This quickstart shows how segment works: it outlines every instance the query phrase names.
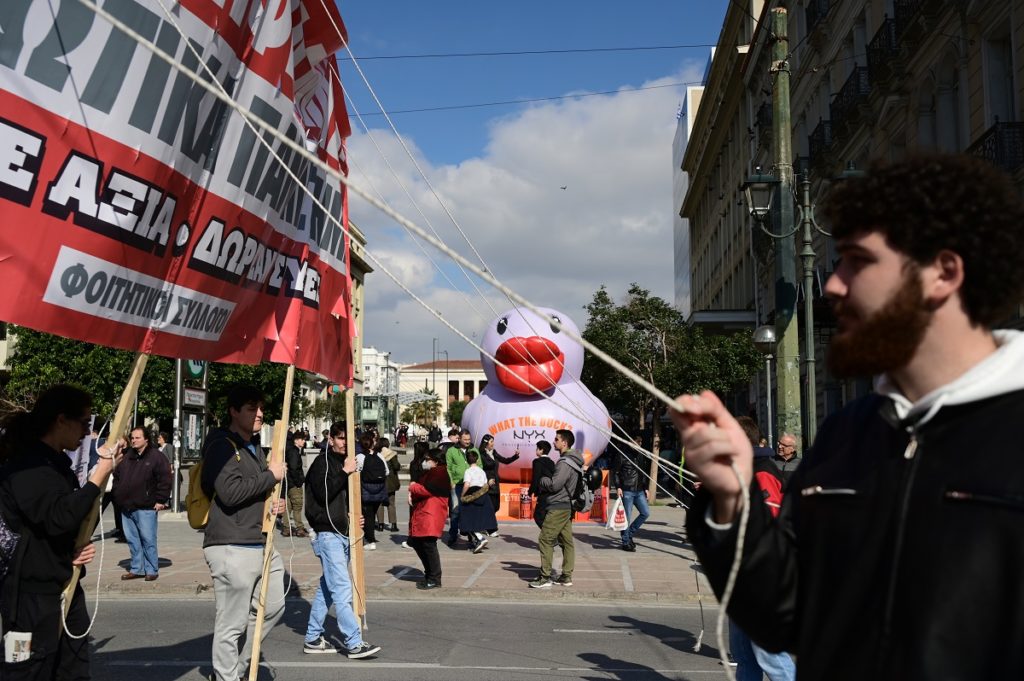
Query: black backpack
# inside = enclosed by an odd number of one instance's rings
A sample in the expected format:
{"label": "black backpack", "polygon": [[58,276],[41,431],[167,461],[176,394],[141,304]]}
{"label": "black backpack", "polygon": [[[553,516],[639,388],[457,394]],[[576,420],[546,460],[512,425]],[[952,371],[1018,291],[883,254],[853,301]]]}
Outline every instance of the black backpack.
{"label": "black backpack", "polygon": [[385,482],[388,472],[386,464],[380,456],[375,453],[370,453],[365,456],[361,475],[363,481],[370,483],[378,483]]}
{"label": "black backpack", "polygon": [[571,495],[571,504],[573,512],[585,513],[589,512],[593,506],[594,498],[594,493],[586,483],[585,477],[583,471],[575,462],[570,459],[566,458],[565,462],[577,472],[577,478],[575,486]]}

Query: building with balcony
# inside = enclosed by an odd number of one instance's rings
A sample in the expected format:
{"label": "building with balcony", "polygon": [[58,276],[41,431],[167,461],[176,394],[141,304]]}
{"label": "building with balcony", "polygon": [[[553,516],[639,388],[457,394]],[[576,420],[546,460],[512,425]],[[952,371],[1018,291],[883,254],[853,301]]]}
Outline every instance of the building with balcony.
{"label": "building with balcony", "polygon": [[[979,155],[1009,172],[1024,189],[1024,4],[999,0],[798,0],[786,3],[788,18],[792,160],[795,173],[808,172],[813,202],[819,199],[849,163],[862,168],[874,159],[896,160],[916,150],[960,151]],[[751,228],[739,187],[755,166],[773,169],[771,35],[767,28],[769,10],[781,4],[776,1],[739,0],[728,4],[715,55],[707,74],[681,166],[691,180],[679,212],[689,220],[692,299],[694,315],[732,309],[752,312],[751,328],[774,320],[774,241]],[[865,381],[835,382],[824,369],[824,351],[832,332],[831,317],[820,293],[837,257],[829,238],[816,234],[813,245],[817,257],[813,291],[798,290],[798,312],[804,295],[814,296],[818,419],[870,388]],[[764,424],[765,388],[755,384],[756,397],[751,400]]]}

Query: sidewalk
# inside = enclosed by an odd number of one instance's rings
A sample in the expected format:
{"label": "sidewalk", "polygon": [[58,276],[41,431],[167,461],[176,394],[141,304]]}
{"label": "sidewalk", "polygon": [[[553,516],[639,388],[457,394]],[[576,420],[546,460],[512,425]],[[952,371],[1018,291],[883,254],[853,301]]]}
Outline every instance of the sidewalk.
{"label": "sidewalk", "polygon": [[[530,589],[526,584],[538,574],[537,526],[531,521],[508,521],[500,524],[500,536],[490,538],[487,548],[477,556],[470,552],[464,539],[454,551],[439,542],[444,588],[433,591],[419,591],[414,584],[423,577],[415,551],[401,547],[408,521],[403,488],[399,493],[399,533],[377,532],[377,550],[364,552],[367,599],[481,599],[548,600],[558,598],[584,600],[631,600],[677,604],[696,602],[699,596],[709,603],[715,598],[682,533],[684,510],[665,506],[651,507],[651,517],[635,537],[637,552],[622,552],[617,534],[596,523],[577,523],[575,529],[576,563],[572,587],[552,587],[544,590]],[[128,565],[128,545],[105,539],[100,583],[104,595],[144,598],[187,594],[212,597],[210,576],[202,551],[202,534],[190,528],[183,514],[160,513],[159,530],[160,577],[156,582],[119,580]],[[293,585],[291,595],[311,599],[321,574],[320,560],[314,556],[308,539],[283,537],[275,532],[274,547],[280,552]],[[97,556],[83,584],[90,597],[95,590],[100,547],[97,542]],[[113,528],[112,509],[104,516],[104,530]],[[562,554],[556,546],[554,568],[557,573]]]}

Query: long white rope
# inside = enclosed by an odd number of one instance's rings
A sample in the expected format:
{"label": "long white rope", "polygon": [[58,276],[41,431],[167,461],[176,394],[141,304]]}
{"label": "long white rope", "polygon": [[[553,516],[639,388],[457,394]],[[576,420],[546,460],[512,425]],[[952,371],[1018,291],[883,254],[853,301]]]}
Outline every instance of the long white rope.
{"label": "long white rope", "polygon": [[729,664],[726,651],[725,623],[728,618],[727,609],[730,603],[742,560],[742,555],[749,518],[750,509],[748,488],[743,479],[737,464],[733,461],[730,466],[740,486],[740,516],[735,549],[732,563],[720,603],[718,618],[716,626],[716,635],[720,659],[727,676],[731,681],[735,681],[735,674]]}
{"label": "long white rope", "polygon": [[[81,4],[90,9],[165,62],[177,71],[230,107],[249,122],[263,129],[282,144],[389,216],[410,229],[429,244],[465,267],[518,304],[531,310],[547,323],[558,329],[588,349],[591,353],[670,408],[677,411],[680,407],[672,398],[625,366],[542,311],[534,304],[498,281],[488,272],[469,262],[466,258],[426,232],[419,226],[376,199],[360,186],[275,128],[241,106],[223,91],[221,84],[215,78],[216,86],[206,82],[161,49],[90,0],[77,0]],[[342,231],[351,238],[350,230],[333,219]],[[428,305],[417,297],[418,302],[429,310]],[[444,320],[440,313],[434,313],[440,319]],[[334,218],[326,210],[327,217]],[[295,180],[294,173],[288,173]],[[374,257],[375,264],[380,262]]]}
{"label": "long white rope", "polygon": [[[117,28],[121,30],[212,94],[222,100],[242,116],[247,126],[255,132],[254,124],[265,128],[299,153],[310,158],[311,162],[333,176],[344,182],[346,178],[316,157],[311,155],[308,151],[252,115],[231,98],[206,64],[200,60],[218,90],[191,71],[183,67],[157,47],[88,0],[79,0],[80,3],[90,8]],[[378,268],[415,301],[426,309],[457,335],[490,359],[499,367],[508,368],[504,364],[447,321],[440,312],[432,308],[396,277],[370,250],[366,249],[365,254]],[[325,215],[331,221],[351,238],[350,230],[328,211],[312,192],[295,174],[281,158],[264,137],[258,134],[254,135],[282,167],[285,172]],[[636,449],[635,443],[615,435],[602,425],[595,423],[582,414],[576,413],[538,389],[531,386],[533,392],[563,409],[607,435],[612,439],[617,439]],[[450,249],[442,242],[435,242],[419,228],[386,206],[378,206],[401,223],[407,225],[449,256],[462,259],[459,255]],[[605,354],[565,328],[567,336],[580,342],[597,354]],[[163,5],[162,0],[158,0],[172,24],[177,30],[182,38],[186,38],[184,32]],[[524,303],[537,314],[554,325],[561,326],[527,301]],[[519,295],[499,284],[500,290],[519,299]],[[355,191],[375,204],[371,198],[360,190]],[[641,378],[637,377],[642,387],[648,385]],[[186,44],[194,51],[194,47],[186,40]],[[629,372],[623,366],[620,371]],[[658,391],[664,399],[668,398]],[[646,455],[650,454],[641,449]]]}
{"label": "long white rope", "polygon": [[[364,131],[365,136],[370,140],[377,152],[385,162],[393,178],[398,184],[407,198],[417,210],[424,221],[433,232],[437,233],[422,209],[398,174],[366,124],[361,114],[344,89],[345,98]],[[440,273],[453,289],[459,291],[466,303],[480,319],[486,319],[468,297],[452,280],[440,265],[436,262],[423,245],[408,229],[404,228],[406,232],[435,269]],[[362,173],[370,187],[377,195],[382,203],[388,203],[381,192],[375,186],[367,173]],[[351,165],[356,165],[355,159],[350,150],[347,150],[347,157]],[[330,70],[333,77],[340,79],[333,65]]]}
{"label": "long white rope", "polygon": [[[61,616],[61,622],[64,633],[70,638],[74,640],[79,640],[85,638],[90,634],[96,620],[100,599],[100,590],[103,562],[105,551],[105,544],[103,520],[103,515],[102,510],[98,515],[98,527],[100,539],[99,559],[96,572],[96,591],[94,601],[93,611],[88,626],[84,632],[76,635],[70,632],[67,626],[66,615],[67,609],[65,608],[66,600],[66,594],[62,591],[60,600]],[[74,598],[74,592],[71,597]]]}
{"label": "long white rope", "polygon": [[[345,93],[345,99],[349,104],[356,117],[360,125],[370,139],[376,149],[378,154],[387,166],[392,176],[401,188],[404,194],[416,208],[420,215],[430,227],[436,237],[440,240],[440,237],[416,200],[412,195],[406,185],[402,182],[387,156],[384,152],[366,123],[359,112],[351,98],[344,89]],[[634,450],[641,453],[650,460],[657,458],[652,452],[648,452],[635,443],[629,435],[625,428],[612,421],[612,428],[616,428],[622,432],[626,437],[617,437],[611,432],[607,433],[610,440],[617,439]],[[479,312],[468,299],[465,294],[452,280],[434,260],[428,254],[427,257],[437,270],[443,275],[445,280],[451,285],[453,289],[458,290],[469,305],[479,316]],[[538,335],[537,329],[532,324],[519,307],[515,306],[514,302],[510,300],[513,304],[513,308],[519,315],[521,319],[531,331]],[[359,74],[369,90],[374,94],[374,100],[380,104],[380,99],[378,98],[365,74],[359,69]],[[602,403],[590,391],[585,389],[582,393],[589,396],[591,400],[595,405],[603,408]],[[515,353],[524,359],[536,359],[527,349],[525,356],[520,348],[514,348]],[[685,508],[690,508],[680,500],[677,499],[661,485],[657,486],[664,492],[674,501],[680,504]],[[572,404],[572,406],[585,413],[585,411],[579,402],[566,395],[564,395]],[[498,313],[477,287],[476,292],[490,308],[494,314]],[[372,182],[367,175],[368,181],[382,202],[386,203],[382,194]],[[584,388],[583,382],[578,378],[570,374],[569,377],[574,384]],[[357,66],[357,61],[350,47],[346,44],[349,56],[353,63]],[[402,146],[409,156],[410,160],[416,163],[416,159],[409,150],[407,145],[402,144]],[[555,357],[556,362],[564,372],[566,363],[559,357]],[[336,69],[332,64],[331,71],[332,76],[338,78],[340,83],[340,74],[339,76]],[[475,253],[476,250],[469,241],[468,235],[460,229],[464,239],[468,242]],[[392,122],[388,119],[390,125],[392,130],[396,136],[400,136],[400,134]],[[412,239],[426,256],[427,252],[419,241]],[[344,42],[344,38],[336,23],[335,29],[339,36]],[[480,262],[485,268],[488,265],[480,257]],[[349,163],[354,164],[353,157],[349,154]],[[651,476],[646,471],[642,471],[649,480]],[[688,470],[683,472],[692,476]],[[603,428],[598,427],[599,431],[603,432]],[[428,179],[424,176],[424,180],[429,183]],[[659,462],[666,463],[664,459]],[[692,495],[688,489],[686,492]],[[334,19],[332,18],[332,24],[334,24]],[[407,228],[407,233],[410,233]]]}

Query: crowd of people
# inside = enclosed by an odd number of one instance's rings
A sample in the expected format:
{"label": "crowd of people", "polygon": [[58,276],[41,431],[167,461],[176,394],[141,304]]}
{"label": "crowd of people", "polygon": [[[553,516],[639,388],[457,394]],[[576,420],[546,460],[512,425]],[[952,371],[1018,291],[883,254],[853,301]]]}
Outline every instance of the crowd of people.
{"label": "crowd of people", "polygon": [[[835,377],[876,375],[875,391],[827,418],[814,444],[800,457],[794,433],[782,432],[775,452],[766,447],[753,420],[733,417],[713,392],[681,396],[673,416],[691,470],[701,481],[687,517],[687,534],[716,593],[728,602],[732,647],[740,679],[849,679],[1015,678],[1024,674],[1024,653],[1006,642],[1024,621],[1020,588],[1022,483],[1015,450],[1024,390],[1024,333],[993,330],[1024,297],[1021,257],[1024,203],[1009,179],[980,161],[962,156],[926,156],[888,165],[836,189],[828,207],[840,260],[825,286],[839,322],[827,359]],[[254,438],[262,424],[263,396],[255,388],[236,386],[229,393],[227,426],[210,431],[203,448],[202,490],[212,500],[202,545],[216,594],[212,657],[216,681],[237,681],[249,666],[263,569],[263,515],[268,493],[283,480],[290,490],[273,508],[291,535],[309,534],[323,570],[303,640],[307,654],[338,652],[324,635],[327,611],[334,606],[345,654],[356,660],[381,651],[365,639],[351,604],[352,586],[348,566],[353,550],[371,550],[386,512],[393,532],[400,466],[387,438],[359,432],[355,457],[349,454],[345,423],[333,423],[308,471],[301,470],[306,433],[292,433],[285,462],[269,462]],[[155,514],[167,506],[170,487],[168,460],[139,427],[96,448],[94,465],[83,483],[72,472],[65,451],[77,448],[92,423],[92,399],[77,387],[57,386],[42,393],[31,410],[6,417],[0,437],[0,560],[7,573],[0,588],[3,634],[31,642],[31,655],[2,661],[3,679],[88,678],[88,639],[66,636],[64,625],[82,631],[90,624],[80,585],[73,591],[65,616],[61,594],[74,568],[84,568],[96,556],[93,544],[77,545],[82,526],[113,474],[112,494],[132,556],[124,580],[159,578]],[[411,508],[407,541],[423,563],[422,590],[441,588],[443,573],[438,544],[448,523],[448,547],[465,540],[479,554],[498,533],[500,465],[514,462],[521,453],[497,453],[488,435],[474,448],[471,432],[452,428],[447,446],[415,440],[406,500]],[[541,569],[529,588],[571,587],[574,561],[572,518],[585,472],[572,430],[557,430],[553,443],[536,442],[533,484]],[[635,550],[635,535],[649,515],[647,491],[632,453],[617,447],[611,455],[612,484],[632,520],[620,533],[622,551]],[[271,557],[263,637],[284,612],[283,564],[276,550]],[[348,478],[361,470],[361,520],[349,513]],[[353,522],[363,523],[364,546],[351,546],[348,531]],[[561,573],[551,572],[555,545],[563,550]]]}

